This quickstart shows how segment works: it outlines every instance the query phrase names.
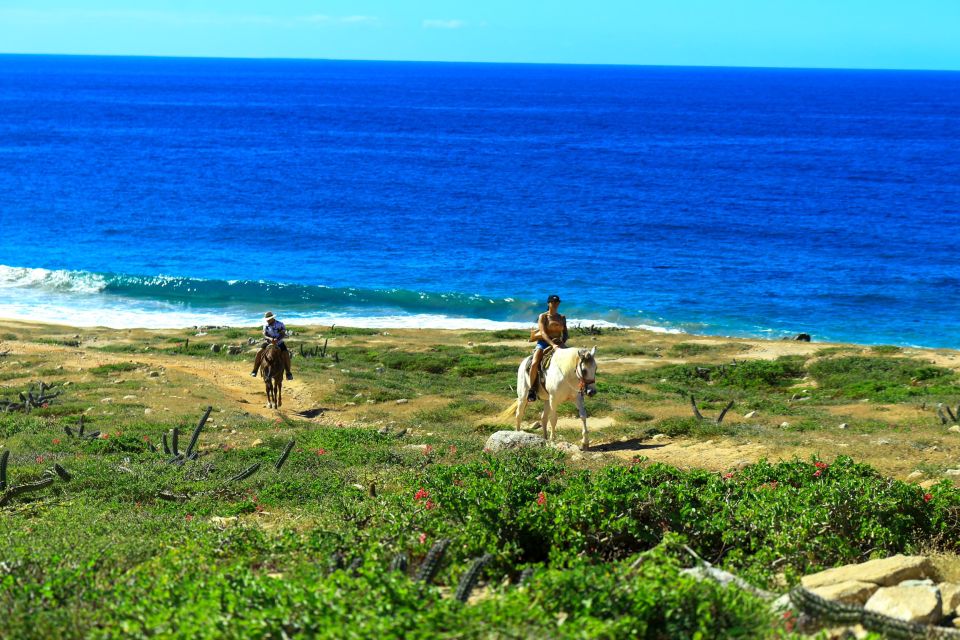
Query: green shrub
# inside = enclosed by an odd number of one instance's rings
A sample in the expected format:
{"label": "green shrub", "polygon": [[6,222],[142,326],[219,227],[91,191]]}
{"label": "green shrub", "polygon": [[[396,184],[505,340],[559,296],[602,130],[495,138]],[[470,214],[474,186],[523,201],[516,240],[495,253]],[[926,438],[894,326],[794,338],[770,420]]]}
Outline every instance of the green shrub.
{"label": "green shrub", "polygon": [[117,363],[107,364],[91,368],[89,371],[91,374],[100,376],[109,375],[116,373],[126,372],[135,370],[143,366],[142,364],[130,362]]}
{"label": "green shrub", "polygon": [[896,402],[919,396],[957,394],[960,390],[956,383],[957,376],[950,370],[914,359],[864,356],[847,356],[816,361],[809,369],[809,373],[818,382],[818,394],[856,399],[868,399],[881,402]]}

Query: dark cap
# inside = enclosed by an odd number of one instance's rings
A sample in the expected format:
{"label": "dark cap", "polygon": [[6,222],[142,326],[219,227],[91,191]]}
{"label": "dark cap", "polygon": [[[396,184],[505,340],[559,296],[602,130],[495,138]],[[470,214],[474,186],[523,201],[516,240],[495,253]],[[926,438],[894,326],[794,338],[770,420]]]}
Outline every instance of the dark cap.
{"label": "dark cap", "polygon": [[547,301],[548,304],[552,302],[561,302],[560,298],[557,294],[553,294],[548,296]]}

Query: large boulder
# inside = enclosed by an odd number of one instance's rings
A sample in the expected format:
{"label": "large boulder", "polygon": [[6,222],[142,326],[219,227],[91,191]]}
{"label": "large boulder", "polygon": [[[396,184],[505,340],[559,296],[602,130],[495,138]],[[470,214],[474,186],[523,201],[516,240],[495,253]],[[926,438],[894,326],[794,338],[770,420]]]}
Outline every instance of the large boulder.
{"label": "large boulder", "polygon": [[863,606],[869,599],[880,587],[874,583],[855,580],[851,580],[833,584],[827,585],[810,589],[812,592],[824,598],[848,604]]}
{"label": "large boulder", "polygon": [[893,586],[905,580],[930,578],[935,575],[934,569],[929,559],[921,556],[910,556],[896,555],[888,558],[868,561],[860,564],[837,567],[803,577],[800,582],[805,588],[810,589],[851,581],[869,582],[881,586]]}
{"label": "large boulder", "polygon": [[493,433],[488,439],[485,446],[485,450],[495,452],[512,449],[527,448],[534,448],[543,447],[546,443],[543,437],[534,434],[518,431],[506,430]]}
{"label": "large boulder", "polygon": [[942,614],[942,603],[940,593],[936,586],[928,585],[919,585],[915,586],[904,586],[882,587],[866,602],[865,609],[881,614],[907,621],[922,624],[935,624],[940,621]]}

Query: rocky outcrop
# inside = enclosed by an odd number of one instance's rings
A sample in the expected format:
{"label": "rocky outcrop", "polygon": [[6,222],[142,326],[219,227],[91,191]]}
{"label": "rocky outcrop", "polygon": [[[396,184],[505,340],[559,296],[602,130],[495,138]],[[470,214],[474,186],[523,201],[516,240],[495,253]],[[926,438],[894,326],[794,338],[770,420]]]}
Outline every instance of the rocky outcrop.
{"label": "rocky outcrop", "polygon": [[896,555],[891,557],[831,569],[803,577],[801,583],[805,588],[813,590],[817,588],[849,581],[856,581],[872,583],[881,586],[893,586],[906,580],[930,578],[935,574],[930,559],[920,556],[912,556]]}

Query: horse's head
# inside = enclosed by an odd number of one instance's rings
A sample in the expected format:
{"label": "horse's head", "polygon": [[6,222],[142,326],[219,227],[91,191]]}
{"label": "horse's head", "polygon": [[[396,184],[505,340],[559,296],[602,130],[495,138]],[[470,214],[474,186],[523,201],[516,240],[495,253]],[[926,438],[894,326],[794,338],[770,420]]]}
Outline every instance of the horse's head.
{"label": "horse's head", "polygon": [[590,397],[594,396],[597,392],[596,385],[596,376],[597,364],[595,356],[596,350],[596,346],[590,350],[582,349],[578,350],[579,361],[577,367],[577,375],[579,379],[579,385],[581,392]]}

